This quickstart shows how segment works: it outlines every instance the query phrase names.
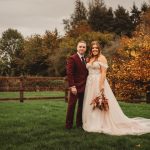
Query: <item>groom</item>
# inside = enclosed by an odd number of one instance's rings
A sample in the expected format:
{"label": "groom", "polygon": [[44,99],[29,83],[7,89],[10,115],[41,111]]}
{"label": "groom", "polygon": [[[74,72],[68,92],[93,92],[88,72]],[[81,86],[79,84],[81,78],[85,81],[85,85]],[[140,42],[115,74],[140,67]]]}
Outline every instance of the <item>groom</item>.
{"label": "groom", "polygon": [[68,103],[68,106],[66,118],[66,127],[67,129],[71,129],[73,125],[73,120],[75,108],[75,106],[78,98],[78,105],[76,119],[76,126],[78,127],[82,127],[82,112],[84,93],[86,81],[87,76],[88,72],[86,68],[86,64],[85,60],[84,55],[86,51],[86,42],[84,41],[79,41],[77,45],[77,53],[73,55],[68,59],[66,68],[67,72],[68,84],[69,82],[70,95]]}

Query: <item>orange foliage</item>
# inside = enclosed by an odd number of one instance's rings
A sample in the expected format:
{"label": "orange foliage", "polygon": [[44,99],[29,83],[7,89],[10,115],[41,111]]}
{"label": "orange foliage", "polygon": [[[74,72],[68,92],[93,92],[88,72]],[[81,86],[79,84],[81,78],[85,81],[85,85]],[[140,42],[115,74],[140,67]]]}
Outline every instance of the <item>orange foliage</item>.
{"label": "orange foliage", "polygon": [[[120,83],[116,84],[115,89],[116,87],[116,91],[120,89],[121,89],[120,95],[124,97],[132,99],[132,98],[137,97],[142,95],[142,93],[146,92],[146,89],[150,80],[150,54],[149,56],[150,48],[150,36],[149,32],[145,32],[145,31],[144,27],[148,30],[147,28],[148,27],[143,25],[143,22],[134,33],[132,38],[126,37],[125,36],[120,39],[120,47],[117,51],[117,55],[114,56],[112,66],[110,71],[108,74],[109,78],[113,80],[119,80]],[[149,28],[150,30],[150,25]]]}

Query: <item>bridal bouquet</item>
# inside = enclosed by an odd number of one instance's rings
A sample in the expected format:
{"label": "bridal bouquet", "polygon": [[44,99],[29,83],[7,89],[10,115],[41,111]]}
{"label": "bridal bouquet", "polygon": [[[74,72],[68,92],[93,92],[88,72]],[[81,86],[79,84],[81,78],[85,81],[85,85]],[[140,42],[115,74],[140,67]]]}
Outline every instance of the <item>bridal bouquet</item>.
{"label": "bridal bouquet", "polygon": [[105,91],[101,91],[100,95],[94,98],[91,103],[90,105],[93,105],[93,110],[96,108],[100,109],[102,111],[108,111],[109,110],[108,99],[105,97],[104,92]]}

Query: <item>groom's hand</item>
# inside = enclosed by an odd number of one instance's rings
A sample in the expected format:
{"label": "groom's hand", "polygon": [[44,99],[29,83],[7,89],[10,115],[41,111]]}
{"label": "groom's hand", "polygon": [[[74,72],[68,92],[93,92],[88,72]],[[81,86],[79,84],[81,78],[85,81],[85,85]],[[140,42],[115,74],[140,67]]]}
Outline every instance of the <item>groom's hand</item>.
{"label": "groom's hand", "polygon": [[72,94],[77,95],[77,90],[75,86],[74,86],[70,88]]}

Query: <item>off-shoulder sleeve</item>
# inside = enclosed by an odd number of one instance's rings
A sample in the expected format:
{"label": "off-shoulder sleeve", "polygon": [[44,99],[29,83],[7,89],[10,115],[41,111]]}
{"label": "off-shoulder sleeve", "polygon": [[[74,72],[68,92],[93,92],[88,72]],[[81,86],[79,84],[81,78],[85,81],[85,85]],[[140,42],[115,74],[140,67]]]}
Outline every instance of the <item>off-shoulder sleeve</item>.
{"label": "off-shoulder sleeve", "polygon": [[100,66],[105,67],[107,69],[108,68],[108,64],[104,63],[99,61]]}

